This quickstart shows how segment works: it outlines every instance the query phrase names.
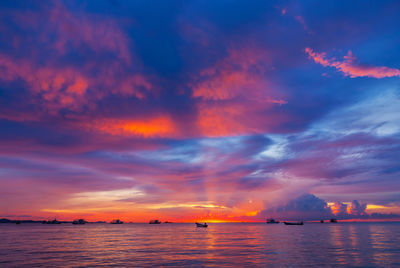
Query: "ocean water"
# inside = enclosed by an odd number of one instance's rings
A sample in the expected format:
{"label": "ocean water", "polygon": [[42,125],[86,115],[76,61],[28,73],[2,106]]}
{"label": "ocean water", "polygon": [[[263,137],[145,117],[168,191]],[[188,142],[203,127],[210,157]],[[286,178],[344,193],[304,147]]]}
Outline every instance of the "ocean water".
{"label": "ocean water", "polygon": [[196,228],[194,224],[181,224],[176,223],[159,225],[139,224],[124,224],[120,225],[100,224],[75,225],[69,224],[53,225],[31,224],[0,224],[0,267],[95,267],[99,266],[146,267],[166,266],[177,267],[335,267],[339,266],[354,267],[391,267],[400,266],[400,223],[345,223],[331,224],[307,223],[303,226],[288,226],[281,224],[243,223],[210,223],[208,228]]}

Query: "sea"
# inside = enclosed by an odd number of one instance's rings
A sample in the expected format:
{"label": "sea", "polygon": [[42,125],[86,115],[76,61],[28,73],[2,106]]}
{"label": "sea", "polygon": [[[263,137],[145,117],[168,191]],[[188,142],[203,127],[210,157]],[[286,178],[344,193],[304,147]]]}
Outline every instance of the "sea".
{"label": "sea", "polygon": [[208,228],[197,228],[194,223],[176,223],[155,225],[134,223],[117,225],[96,223],[81,225],[64,224],[54,225],[33,223],[11,224],[0,224],[0,267],[400,267],[400,222],[340,222],[338,223],[306,223],[302,226],[290,226],[282,224],[248,223],[209,223]]}

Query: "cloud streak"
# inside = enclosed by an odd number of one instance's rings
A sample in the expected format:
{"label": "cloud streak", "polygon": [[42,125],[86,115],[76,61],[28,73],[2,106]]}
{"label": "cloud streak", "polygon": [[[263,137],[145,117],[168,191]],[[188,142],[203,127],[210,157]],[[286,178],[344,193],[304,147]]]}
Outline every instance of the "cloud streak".
{"label": "cloud streak", "polygon": [[329,59],[326,57],[326,53],[321,53],[315,52],[310,48],[309,47],[305,48],[306,55],[308,53],[309,58],[325,67],[333,67],[344,74],[344,75],[352,78],[361,77],[383,78],[390,77],[400,77],[400,69],[392,68],[384,66],[371,66],[365,65],[358,63],[356,58],[350,50],[346,56],[344,56],[344,61],[340,61],[333,59]]}

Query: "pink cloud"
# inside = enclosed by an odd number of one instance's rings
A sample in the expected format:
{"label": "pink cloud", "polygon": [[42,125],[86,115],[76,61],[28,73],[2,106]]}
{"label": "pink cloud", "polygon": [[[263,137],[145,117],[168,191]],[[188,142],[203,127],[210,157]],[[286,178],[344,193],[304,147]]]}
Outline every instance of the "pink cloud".
{"label": "pink cloud", "polygon": [[210,67],[202,70],[199,75],[191,85],[193,93],[193,97],[209,100],[226,100],[241,96],[247,96],[262,99],[262,94],[271,91],[271,86],[265,77],[265,64],[268,63],[268,57],[264,51],[260,51],[256,49],[231,49],[226,57],[218,61]]}
{"label": "pink cloud", "polygon": [[[40,29],[40,33],[35,36],[35,40],[42,44],[44,49],[50,49],[55,51],[59,54],[64,55],[74,50],[81,49],[88,49],[97,53],[105,51],[111,52],[120,60],[127,64],[132,63],[133,57],[130,51],[130,46],[129,39],[120,26],[117,20],[101,14],[86,13],[81,11],[77,12],[72,12],[59,1],[54,1],[45,5],[41,5],[41,9],[33,11],[32,10],[18,11],[10,11],[5,14],[10,15],[15,24],[25,30],[35,30]],[[20,37],[14,35],[14,47],[19,48],[23,42]],[[21,38],[23,39],[27,38],[29,41],[29,36]]]}
{"label": "pink cloud", "polygon": [[[197,124],[199,131],[203,136],[212,137],[233,136],[247,134],[256,134],[271,131],[275,128],[277,128],[282,124],[291,120],[290,116],[272,111],[274,103],[265,102],[262,104],[258,103],[254,103],[245,100],[241,102],[229,103],[200,103],[198,106],[198,119]],[[261,113],[266,110],[270,110],[270,113]]]}
{"label": "pink cloud", "polygon": [[[94,15],[82,14],[74,14],[61,4],[57,3],[55,7],[49,12],[49,32],[55,33],[57,37],[54,46],[60,53],[65,53],[68,48],[72,47],[76,48],[82,45],[88,46],[95,51],[102,51],[107,50],[116,53],[118,57],[127,63],[131,63],[131,55],[129,51],[128,39],[118,26],[116,22],[110,19],[106,18],[97,19]],[[42,42],[50,42],[50,36],[45,33],[42,37]]]}
{"label": "pink cloud", "polygon": [[[114,71],[106,71],[108,75],[95,76],[91,75],[91,66],[81,68],[65,67],[39,67],[32,61],[28,59],[21,60],[13,59],[4,55],[0,54],[0,68],[2,71],[0,74],[0,80],[9,82],[23,79],[33,96],[39,98],[38,103],[44,107],[49,113],[56,113],[62,109],[77,111],[81,110],[83,106],[93,104],[93,99],[98,100],[110,94],[119,94],[123,96],[134,96],[139,99],[145,98],[147,93],[155,88],[146,77],[140,74],[132,74],[120,79]],[[94,94],[89,97],[87,93],[89,91]],[[104,72],[108,68],[104,67]]]}
{"label": "pink cloud", "polygon": [[309,28],[306,23],[303,17],[299,15],[298,15],[294,17],[296,20],[297,21],[301,24],[303,28],[308,34],[312,34],[313,33]]}
{"label": "pink cloud", "polygon": [[[157,92],[153,77],[150,83],[149,77],[140,72],[141,64],[130,52],[131,43],[116,19],[100,14],[70,11],[67,7],[57,1],[48,5],[43,5],[39,10],[31,11],[12,11],[5,13],[16,26],[28,34],[24,35],[14,36],[13,49],[15,53],[0,54],[0,82],[6,83],[17,82],[23,82],[28,92],[27,101],[34,106],[37,112],[34,116],[21,112],[1,113],[0,117],[18,121],[30,121],[35,120],[42,115],[56,115],[62,110],[78,112],[85,108],[94,109],[100,100],[110,95],[118,95],[126,97],[135,97],[139,99],[145,99],[150,92]],[[83,64],[75,63],[70,60],[70,55],[77,55],[82,59],[88,57]],[[28,44],[29,53],[17,52],[22,50],[21,44]],[[29,33],[33,30],[37,32],[33,44],[29,43],[32,38]],[[105,63],[101,60],[104,55],[113,58]],[[42,53],[50,53],[52,57],[43,57]],[[136,70],[129,73],[131,69]]]}
{"label": "pink cloud", "polygon": [[[265,51],[254,48],[243,48],[239,49],[230,49],[227,56],[220,60],[210,67],[203,69],[193,80],[189,85],[192,90],[192,96],[197,100],[198,114],[198,120],[197,125],[199,132],[203,135],[211,137],[236,135],[253,133],[260,133],[278,125],[288,119],[283,115],[279,115],[271,111],[278,105],[287,104],[286,100],[282,99],[283,93],[278,91],[271,82],[267,79],[267,71],[270,64],[268,56]],[[269,109],[270,113],[266,113]]]}
{"label": "pink cloud", "polygon": [[358,77],[371,77],[375,78],[396,77],[400,77],[400,69],[392,68],[384,66],[372,66],[364,65],[357,63],[357,59],[350,50],[347,56],[344,56],[344,61],[338,61],[334,59],[326,59],[326,53],[320,53],[314,52],[311,48],[307,47],[305,51],[311,59],[325,67],[333,67],[342,72],[346,76],[353,78]]}

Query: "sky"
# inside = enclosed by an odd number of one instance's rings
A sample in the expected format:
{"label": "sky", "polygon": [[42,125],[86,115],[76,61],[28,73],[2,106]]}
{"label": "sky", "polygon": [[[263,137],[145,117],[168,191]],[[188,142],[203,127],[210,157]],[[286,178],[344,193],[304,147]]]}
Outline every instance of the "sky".
{"label": "sky", "polygon": [[65,1],[0,1],[0,217],[28,219],[85,219],[94,221],[118,219],[143,223],[151,219],[186,222],[195,221],[263,221],[267,218],[316,220],[334,217],[341,219],[383,219],[400,218],[400,68],[399,1]]}

